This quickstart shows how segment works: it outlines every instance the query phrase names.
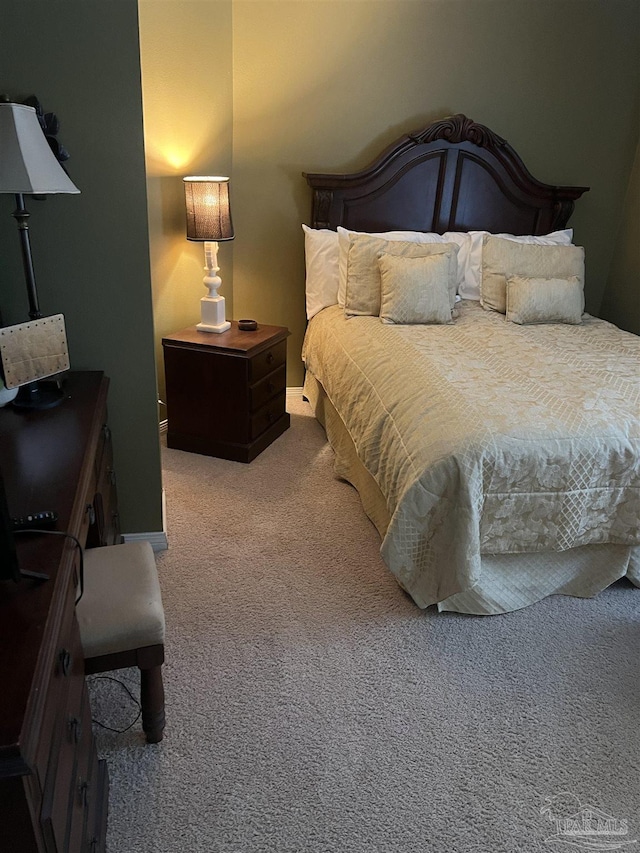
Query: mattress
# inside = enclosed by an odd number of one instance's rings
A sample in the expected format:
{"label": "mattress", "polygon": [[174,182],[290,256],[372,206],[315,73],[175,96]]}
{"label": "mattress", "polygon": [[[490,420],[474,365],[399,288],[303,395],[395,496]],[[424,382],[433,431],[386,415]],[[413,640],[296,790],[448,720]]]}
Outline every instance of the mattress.
{"label": "mattress", "polygon": [[[432,605],[471,612],[500,612],[528,604],[552,592],[592,595],[624,574],[638,582],[640,494],[640,439],[638,425],[640,340],[588,315],[581,326],[518,326],[470,301],[462,301],[455,323],[441,326],[388,326],[373,317],[346,318],[337,306],[322,310],[309,324],[303,350],[311,396],[329,407],[335,422],[326,429],[337,453],[337,471],[353,482],[353,467],[360,469],[360,494],[366,484],[376,495],[374,516],[364,496],[362,501],[381,532],[383,558],[400,583],[421,607]],[[565,568],[550,565],[559,557]],[[507,584],[506,596],[497,586]]]}

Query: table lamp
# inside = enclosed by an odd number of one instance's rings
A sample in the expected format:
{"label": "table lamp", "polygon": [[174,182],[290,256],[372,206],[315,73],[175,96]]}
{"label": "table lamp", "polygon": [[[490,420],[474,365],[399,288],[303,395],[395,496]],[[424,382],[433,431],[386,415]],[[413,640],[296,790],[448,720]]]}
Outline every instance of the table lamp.
{"label": "table lamp", "polygon": [[[30,409],[43,409],[57,405],[65,398],[62,389],[54,383],[46,385],[39,380],[69,366],[63,315],[43,319],[38,300],[29,233],[29,214],[25,207],[24,195],[43,195],[63,193],[76,194],[80,192],[70,179],[54,154],[38,119],[36,108],[8,101],[5,96],[0,105],[0,193],[15,195],[16,207],[13,215],[17,222],[29,305],[29,317],[32,322],[13,327],[18,345],[28,352],[32,344],[36,345],[32,335],[53,335],[50,341],[44,341],[44,353],[53,347],[57,355],[53,360],[47,359],[39,366],[39,351],[30,353],[36,367],[31,378],[22,385],[12,405]],[[57,331],[52,332],[53,325],[46,321],[53,321]],[[56,116],[50,115],[51,119],[57,124]]]}
{"label": "table lamp", "polygon": [[204,332],[221,333],[230,328],[231,324],[225,318],[225,299],[216,292],[223,282],[218,275],[219,268],[217,264],[218,242],[232,240],[234,235],[229,199],[229,177],[189,176],[183,179],[185,191],[187,240],[192,241],[203,242],[205,255],[205,275],[203,282],[209,293],[201,299],[201,322],[197,324],[197,329]]}
{"label": "table lamp", "polygon": [[74,185],[52,152],[38,120],[35,108],[18,103],[2,102],[0,106],[0,193],[15,194],[16,208],[13,215],[18,225],[29,303],[29,317],[33,320],[42,317],[39,306],[31,251],[28,221],[30,216],[24,205],[24,194],[41,195],[64,193],[78,194],[80,190]]}

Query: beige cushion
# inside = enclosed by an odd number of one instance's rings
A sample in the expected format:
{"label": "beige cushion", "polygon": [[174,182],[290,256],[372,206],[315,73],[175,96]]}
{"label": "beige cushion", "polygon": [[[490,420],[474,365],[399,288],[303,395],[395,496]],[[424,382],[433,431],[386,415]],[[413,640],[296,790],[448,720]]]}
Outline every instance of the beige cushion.
{"label": "beige cushion", "polygon": [[448,242],[441,235],[431,232],[421,232],[402,230],[379,232],[367,232],[355,231],[338,225],[337,230],[339,251],[338,272],[339,281],[338,288],[338,304],[344,309],[345,303],[347,268],[347,260],[351,237],[362,234],[376,237],[380,239],[418,243],[437,243]]}
{"label": "beige cushion", "polygon": [[383,322],[401,324],[442,324],[451,321],[451,311],[449,291],[451,264],[450,253],[438,254],[425,257],[400,257],[382,252],[378,260],[381,277],[381,305],[380,316]]}
{"label": "beige cushion", "polygon": [[584,305],[583,289],[577,275],[567,279],[542,279],[519,276],[512,276],[506,279],[506,320],[520,324],[561,323],[577,325],[581,324]]}
{"label": "beige cushion", "polygon": [[506,278],[512,276],[522,276],[541,279],[568,279],[576,275],[584,288],[584,248],[576,246],[524,244],[492,236],[485,236],[482,257],[481,303],[484,308],[502,313],[506,313]]}
{"label": "beige cushion", "polygon": [[455,303],[457,280],[457,258],[458,246],[453,243],[420,243],[381,239],[371,235],[349,235],[350,242],[347,260],[347,271],[344,315],[351,316],[365,315],[380,316],[381,282],[378,258],[382,253],[403,257],[424,257],[436,254],[448,253],[450,299],[452,308]]}
{"label": "beige cushion", "polygon": [[76,608],[84,654],[88,658],[164,643],[165,623],[160,589],[153,551],[147,540],[85,550],[84,556],[84,592]]}

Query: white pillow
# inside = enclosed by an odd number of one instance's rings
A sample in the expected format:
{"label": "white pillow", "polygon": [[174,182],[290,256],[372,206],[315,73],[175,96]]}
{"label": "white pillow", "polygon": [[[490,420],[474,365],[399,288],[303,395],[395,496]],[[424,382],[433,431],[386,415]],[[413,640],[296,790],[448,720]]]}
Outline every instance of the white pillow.
{"label": "white pillow", "polygon": [[347,272],[347,261],[350,243],[349,239],[350,235],[366,235],[386,240],[419,243],[440,243],[447,242],[442,235],[428,232],[404,231],[374,232],[360,232],[346,229],[338,225],[339,263],[338,261],[339,270],[338,303],[341,307],[345,307]]}
{"label": "white pillow", "polygon": [[458,293],[464,299],[480,301],[480,290],[482,263],[483,239],[485,235],[495,236],[521,243],[541,245],[571,245],[573,236],[573,229],[566,229],[539,236],[535,235],[527,235],[517,236],[510,234],[498,234],[492,235],[489,231],[446,232],[443,236],[445,242],[455,242],[460,246],[458,257]]}
{"label": "white pillow", "polygon": [[336,304],[337,300],[339,279],[338,266],[338,235],[336,231],[325,229],[314,229],[302,224],[305,236],[306,298],[306,309],[307,319],[311,319],[316,314],[325,307]]}

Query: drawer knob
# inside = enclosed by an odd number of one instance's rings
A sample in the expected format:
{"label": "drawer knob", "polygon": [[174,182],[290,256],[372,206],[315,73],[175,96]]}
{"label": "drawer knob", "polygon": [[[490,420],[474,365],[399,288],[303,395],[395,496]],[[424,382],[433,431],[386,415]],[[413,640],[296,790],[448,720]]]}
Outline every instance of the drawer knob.
{"label": "drawer knob", "polygon": [[68,650],[63,648],[59,654],[59,662],[60,666],[63,676],[68,676],[71,670],[72,664],[72,655]]}
{"label": "drawer knob", "polygon": [[80,740],[82,733],[82,724],[80,719],[74,716],[69,718],[68,725],[70,736],[73,742],[78,743]]}
{"label": "drawer knob", "polygon": [[266,359],[267,364],[271,364],[273,362],[274,358],[273,354],[272,352],[268,352]]}

